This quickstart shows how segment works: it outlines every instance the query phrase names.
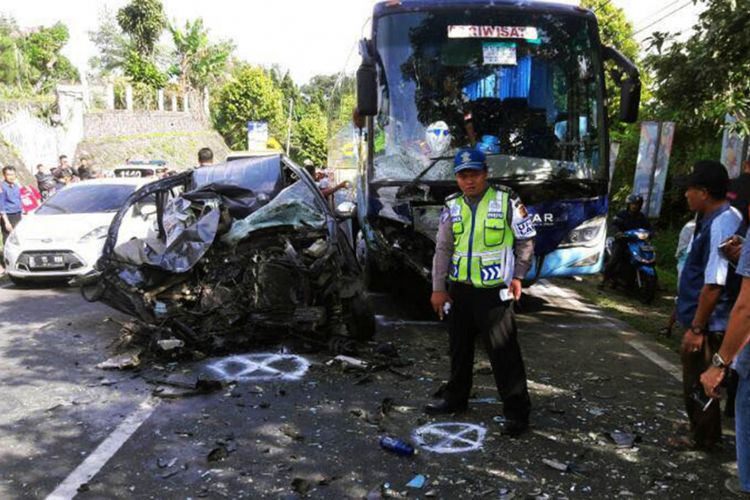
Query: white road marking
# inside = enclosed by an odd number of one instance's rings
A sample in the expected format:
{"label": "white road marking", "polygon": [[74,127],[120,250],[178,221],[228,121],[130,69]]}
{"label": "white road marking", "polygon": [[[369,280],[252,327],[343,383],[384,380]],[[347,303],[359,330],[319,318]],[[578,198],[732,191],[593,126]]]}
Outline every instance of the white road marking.
{"label": "white road marking", "polygon": [[479,425],[468,423],[437,423],[425,425],[419,428],[414,431],[412,436],[415,442],[422,448],[428,451],[441,454],[452,453],[459,453],[473,451],[481,448],[486,434],[486,428]]}
{"label": "white road marking", "polygon": [[[579,300],[574,292],[552,284],[545,280],[540,280],[538,283],[544,290],[554,296],[562,299],[568,302],[574,310],[590,313],[603,320],[600,326],[604,326],[610,328],[623,328],[613,322],[599,310],[588,305]],[[682,372],[680,368],[663,357],[639,340],[633,339],[626,339],[625,342],[631,347],[668,373],[678,381],[682,382]],[[620,334],[628,335],[625,331]]]}
{"label": "white road marking", "polygon": [[159,404],[160,400],[149,397],[140,404],[138,409],[131,414],[64,480],[51,494],[47,496],[45,500],[69,500],[76,496],[78,488],[92,479],[116,453],[122,446],[151,415]]}
{"label": "white road marking", "polygon": [[[239,381],[299,380],[306,374],[310,366],[310,362],[303,357],[291,354],[260,353],[262,354],[235,355],[224,358],[207,365],[208,369],[223,380]],[[292,365],[289,370],[280,370],[272,365],[280,363],[288,363]]]}

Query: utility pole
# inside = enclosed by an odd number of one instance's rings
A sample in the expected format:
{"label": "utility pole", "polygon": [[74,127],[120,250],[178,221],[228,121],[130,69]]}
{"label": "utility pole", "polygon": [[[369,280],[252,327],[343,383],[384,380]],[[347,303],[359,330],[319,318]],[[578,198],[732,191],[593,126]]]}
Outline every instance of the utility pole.
{"label": "utility pole", "polygon": [[286,155],[289,156],[290,152],[290,148],[292,129],[292,120],[293,102],[293,98],[290,98],[289,101],[288,127],[286,149]]}

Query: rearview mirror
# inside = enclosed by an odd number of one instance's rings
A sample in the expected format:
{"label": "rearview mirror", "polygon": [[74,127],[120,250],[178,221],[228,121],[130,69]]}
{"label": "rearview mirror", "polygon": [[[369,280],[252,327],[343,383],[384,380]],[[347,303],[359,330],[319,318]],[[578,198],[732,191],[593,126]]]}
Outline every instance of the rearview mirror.
{"label": "rearview mirror", "polygon": [[336,206],[335,213],[338,218],[345,219],[349,219],[353,217],[356,211],[356,204],[350,201],[345,201]]}
{"label": "rearview mirror", "polygon": [[632,123],[637,122],[640,102],[641,84],[639,72],[635,65],[619,51],[611,47],[602,47],[602,54],[604,59],[612,61],[618,68],[615,79],[620,87],[620,102],[619,117],[620,121],[627,123]]}
{"label": "rearview mirror", "polygon": [[362,62],[357,71],[357,114],[362,117],[377,115],[378,102],[377,73],[374,60],[370,52],[370,46],[367,39],[363,39],[360,43],[360,52],[362,56]]}

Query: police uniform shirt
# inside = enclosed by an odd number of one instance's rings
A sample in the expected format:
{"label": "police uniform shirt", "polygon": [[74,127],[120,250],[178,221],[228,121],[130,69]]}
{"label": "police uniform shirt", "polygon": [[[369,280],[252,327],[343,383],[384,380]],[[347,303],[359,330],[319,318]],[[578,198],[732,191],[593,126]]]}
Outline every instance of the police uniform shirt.
{"label": "police uniform shirt", "polygon": [[[516,193],[510,191],[510,201],[511,209],[509,215],[509,221],[514,234],[514,246],[513,251],[515,255],[512,278],[524,279],[531,266],[534,248],[533,239],[536,235],[531,216]],[[454,249],[454,240],[450,211],[446,206],[441,214],[436,243],[436,247],[432,271],[433,291],[439,292],[446,291],[446,281]],[[484,193],[475,200],[464,197],[465,201],[471,206],[475,206],[483,197]],[[508,189],[503,187],[493,186],[494,189]]]}

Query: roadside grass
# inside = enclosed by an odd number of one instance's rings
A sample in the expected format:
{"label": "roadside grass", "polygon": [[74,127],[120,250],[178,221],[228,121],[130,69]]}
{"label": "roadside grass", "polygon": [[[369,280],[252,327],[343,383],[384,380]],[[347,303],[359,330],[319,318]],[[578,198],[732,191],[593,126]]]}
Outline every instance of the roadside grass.
{"label": "roadside grass", "polygon": [[675,304],[677,279],[675,251],[680,230],[658,230],[653,240],[657,258],[657,271],[659,286],[654,302],[648,306],[639,301],[634,291],[619,288],[614,290],[609,286],[604,290],[599,290],[597,286],[601,281],[601,275],[591,276],[565,281],[564,286],[571,288],[584,298],[618,319],[625,322],[635,329],[651,337],[677,353],[683,333],[678,323],[673,326],[671,338],[659,335],[659,331],[667,325]]}

